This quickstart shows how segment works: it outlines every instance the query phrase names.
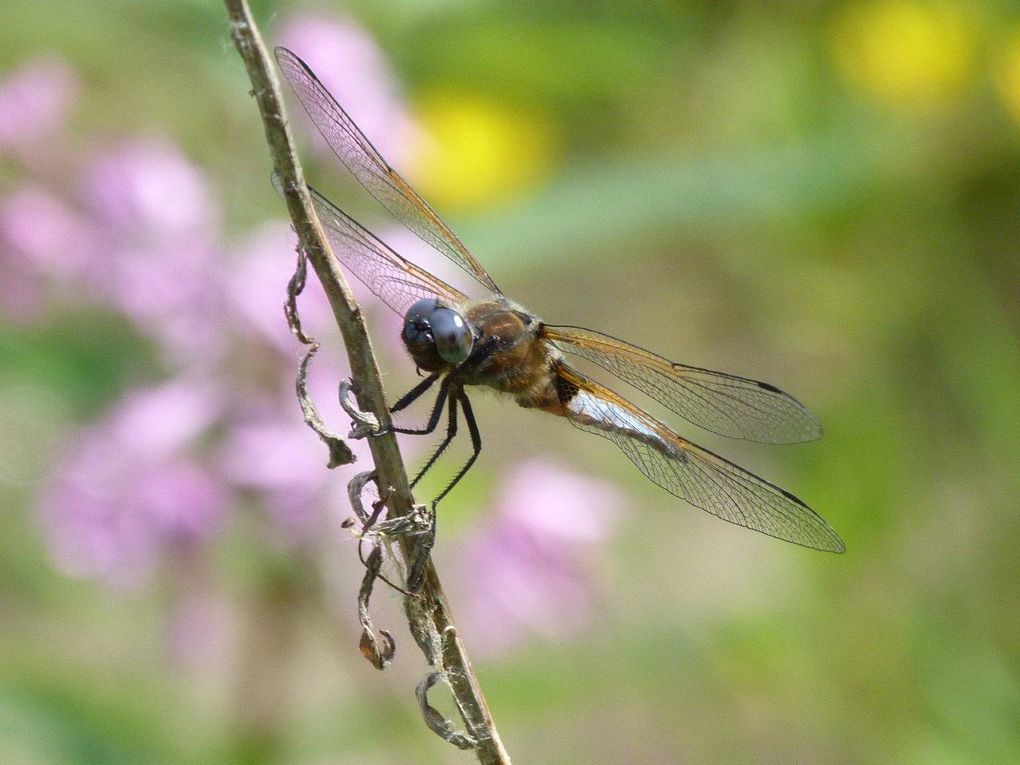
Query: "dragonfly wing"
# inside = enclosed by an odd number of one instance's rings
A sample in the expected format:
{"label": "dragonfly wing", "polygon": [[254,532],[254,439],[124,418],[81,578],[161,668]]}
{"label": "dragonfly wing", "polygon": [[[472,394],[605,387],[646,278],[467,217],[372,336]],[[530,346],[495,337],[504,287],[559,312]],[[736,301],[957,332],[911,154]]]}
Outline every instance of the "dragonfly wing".
{"label": "dragonfly wing", "polygon": [[492,279],[476,259],[439,216],[421,197],[384,159],[310,69],[297,55],[283,47],[276,47],[275,52],[278,65],[314,124],[333,151],[371,195],[404,225],[463,269],[494,293],[501,294]]}
{"label": "dragonfly wing", "polygon": [[315,189],[309,187],[314,207],[336,257],[351,273],[385,303],[402,317],[415,302],[424,298],[438,298],[452,308],[469,300],[464,294],[402,257],[334,205]]}
{"label": "dragonfly wing", "polygon": [[548,326],[543,327],[545,337],[554,342],[563,351],[577,355],[599,365],[658,401],[686,420],[719,435],[767,443],[793,443],[818,439],[821,434],[821,425],[812,413],[794,398],[768,383],[673,362],[649,351],[601,333],[578,327]]}
{"label": "dragonfly wing", "polygon": [[557,369],[561,413],[580,429],[602,435],[615,443],[646,477],[672,494],[726,521],[784,540],[815,549],[840,553],[846,549],[843,541],[831,526],[802,501],[790,493],[711,452],[684,439],[628,401],[565,365]]}

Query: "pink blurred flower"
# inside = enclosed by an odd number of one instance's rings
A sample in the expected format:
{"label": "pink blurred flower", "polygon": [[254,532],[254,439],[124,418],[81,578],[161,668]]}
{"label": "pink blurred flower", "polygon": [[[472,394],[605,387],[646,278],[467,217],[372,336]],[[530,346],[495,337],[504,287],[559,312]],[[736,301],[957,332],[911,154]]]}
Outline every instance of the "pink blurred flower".
{"label": "pink blurred flower", "polygon": [[[304,423],[297,400],[290,398],[283,407],[271,401],[261,408],[247,407],[250,416],[232,426],[220,450],[219,469],[227,481],[239,488],[255,492],[283,542],[300,545],[314,540],[327,524],[326,510],[331,505],[347,505],[346,484],[352,474],[352,468],[327,469],[328,449]],[[330,428],[344,437],[349,429],[348,424],[331,413],[336,412],[336,377],[327,383],[310,383],[311,397]],[[366,443],[347,441],[357,457],[356,470],[367,469],[369,454]]]}
{"label": "pink blurred flower", "polygon": [[142,457],[156,461],[170,455],[183,451],[198,439],[223,416],[230,397],[219,387],[219,383],[183,378],[179,378],[148,389],[133,392],[124,397],[116,410],[107,418],[105,428],[115,440],[129,446],[132,452]]}
{"label": "pink blurred flower", "polygon": [[174,361],[210,363],[224,350],[223,313],[221,246],[217,239],[220,210],[203,174],[172,144],[159,141],[129,141],[94,157],[84,175],[84,199],[104,247],[93,256],[86,285],[96,294],[121,310],[139,327],[163,343]]}
{"label": "pink blurred flower", "polygon": [[[382,51],[368,32],[354,22],[315,14],[301,14],[287,19],[282,23],[278,37],[282,45],[291,49],[307,62],[326,87],[355,121],[373,144],[389,161],[398,166],[407,158],[415,133],[414,125],[400,96],[397,82]],[[329,151],[323,142],[319,141],[320,151]]]}
{"label": "pink blurred flower", "polygon": [[290,418],[268,416],[262,419],[252,419],[234,426],[223,446],[223,457],[220,468],[226,478],[236,486],[256,492],[273,525],[285,542],[299,544],[312,538],[322,527],[325,498],[333,486],[341,482],[326,469],[328,455],[325,445],[301,422],[296,403]]}
{"label": "pink blurred flower", "polygon": [[[226,295],[240,334],[258,333],[264,341],[290,358],[294,358],[301,347],[290,331],[285,320],[283,308],[288,283],[295,269],[297,238],[288,222],[274,221],[261,226],[237,248],[231,263],[231,277],[226,285]],[[302,326],[307,334],[318,337],[328,336],[336,330],[330,307],[318,279],[309,267],[306,286],[298,301]],[[321,353],[328,353],[324,347]]]}
{"label": "pink blurred flower", "polygon": [[463,622],[472,633],[472,644],[489,655],[503,653],[532,633],[554,640],[572,634],[591,619],[597,594],[594,556],[624,504],[621,492],[608,482],[576,474],[548,460],[525,462],[506,482],[497,498],[495,514],[461,545],[459,582],[465,582],[461,610]]}
{"label": "pink blurred flower", "polygon": [[85,219],[43,188],[36,186],[25,186],[0,199],[0,269],[5,274],[0,286],[0,304],[10,317],[23,320],[33,318],[44,308],[42,304],[48,282],[53,278],[72,279],[83,270],[87,255],[95,248],[94,230]]}
{"label": "pink blurred flower", "polygon": [[130,393],[106,418],[82,431],[71,448],[66,463],[56,470],[41,500],[40,511],[51,552],[59,567],[71,575],[101,579],[118,586],[131,585],[144,578],[162,555],[199,544],[218,531],[224,521],[228,497],[215,476],[202,464],[196,452],[200,439],[217,419],[225,399],[215,385],[179,379],[159,387]]}
{"label": "pink blurred flower", "polygon": [[0,201],[0,258],[7,277],[0,289],[0,300],[10,315],[28,319],[47,291],[60,292],[72,303],[85,298],[106,303],[124,313],[139,329],[163,344],[174,362],[210,362],[224,349],[222,281],[224,272],[218,239],[219,206],[203,174],[170,142],[131,140],[93,155],[84,171],[78,209],[42,187],[28,184]]}
{"label": "pink blurred flower", "polygon": [[138,247],[160,245],[169,238],[178,237],[192,238],[208,237],[219,223],[220,209],[203,174],[174,144],[161,140],[134,139],[124,142],[94,156],[85,174],[84,183],[86,200],[99,223],[118,233],[129,242]]}
{"label": "pink blurred flower", "polygon": [[67,113],[78,96],[78,79],[73,69],[59,57],[47,55],[33,59],[0,81],[0,152],[16,154],[30,162],[35,154],[47,154],[54,136],[63,126]]}
{"label": "pink blurred flower", "polygon": [[0,201],[0,236],[6,248],[15,252],[40,272],[65,277],[74,275],[80,267],[85,254],[92,251],[94,234],[89,222],[62,201],[42,187],[29,185],[22,187]]}

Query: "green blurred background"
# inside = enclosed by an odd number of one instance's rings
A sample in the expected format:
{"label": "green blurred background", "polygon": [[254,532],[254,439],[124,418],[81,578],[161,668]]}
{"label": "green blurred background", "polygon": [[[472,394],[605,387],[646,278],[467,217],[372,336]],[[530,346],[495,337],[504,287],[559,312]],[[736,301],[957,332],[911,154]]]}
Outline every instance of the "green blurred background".
{"label": "green blurred background", "polygon": [[[461,626],[507,748],[519,763],[811,762],[1000,763],[1020,761],[1020,513],[1020,405],[1020,10],[1008,2],[693,2],[497,3],[472,0],[356,2],[253,4],[267,41],[302,19],[359,29],[421,149],[395,143],[401,165],[508,293],[551,321],[592,326],[682,361],[768,380],[794,393],[818,414],[827,432],[818,443],[780,448],[726,441],[675,421],[679,430],[803,496],[845,537],[845,556],[816,553],[743,531],[684,506],[648,484],[610,444],[487,397],[475,397],[487,447],[472,477],[444,505],[436,565],[455,579],[454,612],[474,587],[464,561],[517,468],[537,456],[619,493],[614,519],[596,542],[567,550],[585,577],[584,613],[567,627],[529,624],[512,644],[485,650],[485,633],[516,630],[512,617],[471,608]],[[428,733],[417,716],[412,689],[425,671],[391,594],[376,596],[377,618],[398,636],[397,662],[381,675],[358,655],[353,595],[360,573],[353,546],[339,536],[283,545],[260,515],[258,490],[230,494],[231,517],[196,543],[166,550],[128,582],[67,570],[46,531],[63,505],[41,509],[79,435],[103,419],[128,392],[195,368],[167,357],[121,308],[77,294],[75,280],[49,269],[30,313],[7,310],[0,342],[0,761],[6,763],[372,763],[473,761]],[[242,264],[250,231],[285,214],[268,181],[270,166],[253,100],[218,2],[54,1],[0,4],[0,70],[7,78],[38,56],[58,57],[76,78],[77,95],[59,132],[21,155],[0,144],[0,195],[40,186],[75,205],[78,159],[133,136],[171,143],[201,172],[222,214],[216,241],[235,254],[219,267]],[[241,328],[229,336],[246,358],[208,369],[228,391],[291,386],[297,345],[278,363]],[[371,225],[387,222],[301,130],[311,178]],[[398,351],[383,356],[392,396],[414,379]],[[15,284],[27,261],[3,257],[4,281]],[[254,310],[279,315],[280,291]],[[341,491],[351,468],[324,477]],[[286,243],[278,249],[284,272],[294,256]],[[228,403],[243,419],[247,398]],[[215,443],[221,422],[199,438]]]}

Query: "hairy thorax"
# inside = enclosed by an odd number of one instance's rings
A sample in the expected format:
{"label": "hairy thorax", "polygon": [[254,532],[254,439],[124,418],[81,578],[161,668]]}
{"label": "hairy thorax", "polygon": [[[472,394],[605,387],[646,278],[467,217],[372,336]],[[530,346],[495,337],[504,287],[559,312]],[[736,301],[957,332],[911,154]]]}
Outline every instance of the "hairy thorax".
{"label": "hairy thorax", "polygon": [[559,351],[540,338],[541,322],[533,315],[506,299],[498,301],[475,301],[461,308],[465,319],[479,330],[480,335],[474,343],[484,352],[464,363],[454,372],[461,383],[467,385],[482,385],[513,395],[521,407],[546,407],[557,401],[553,370],[562,357]]}

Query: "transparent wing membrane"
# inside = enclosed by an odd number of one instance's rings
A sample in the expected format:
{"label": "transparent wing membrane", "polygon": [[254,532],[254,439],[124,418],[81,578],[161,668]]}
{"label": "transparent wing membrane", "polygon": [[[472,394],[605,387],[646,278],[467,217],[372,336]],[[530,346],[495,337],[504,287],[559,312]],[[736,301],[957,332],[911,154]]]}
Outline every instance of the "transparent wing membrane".
{"label": "transparent wing membrane", "polygon": [[279,46],[274,52],[280,69],[318,130],[337,156],[371,195],[398,220],[427,243],[445,255],[494,293],[500,293],[490,276],[439,216],[385,160],[309,68],[296,54]]}
{"label": "transparent wing membrane", "polygon": [[646,477],[672,494],[724,520],[780,539],[823,551],[844,552],[845,545],[835,530],[822,518],[795,496],[717,455],[682,438],[623,398],[566,366],[558,370],[561,401],[565,416],[579,428],[606,437],[615,443]]}
{"label": "transparent wing membrane", "polygon": [[720,435],[767,443],[792,443],[818,439],[821,434],[821,425],[811,412],[791,396],[769,384],[733,375],[676,363],[648,351],[601,333],[579,327],[545,326],[543,334],[563,351],[575,354],[604,368],[653,398],[688,421]]}
{"label": "transparent wing membrane", "polygon": [[378,239],[314,189],[309,187],[314,207],[335,255],[341,263],[387,305],[402,317],[410,306],[422,298],[439,298],[450,306],[459,305],[468,299],[464,294],[399,255]]}

